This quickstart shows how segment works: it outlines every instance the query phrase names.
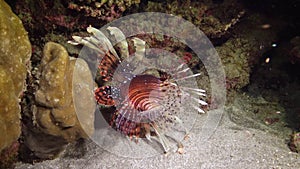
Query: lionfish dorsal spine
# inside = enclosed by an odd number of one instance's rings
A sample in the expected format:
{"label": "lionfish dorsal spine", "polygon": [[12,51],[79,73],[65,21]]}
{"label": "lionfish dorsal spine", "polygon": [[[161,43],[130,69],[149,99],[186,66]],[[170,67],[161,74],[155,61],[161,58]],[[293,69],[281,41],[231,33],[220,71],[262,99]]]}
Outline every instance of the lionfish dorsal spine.
{"label": "lionfish dorsal spine", "polygon": [[107,50],[108,49],[119,61],[120,59],[117,53],[111,43],[109,39],[99,30],[91,26],[90,25],[87,29],[88,32],[93,34],[93,36],[94,36],[98,39],[99,43],[99,46],[106,46]]}
{"label": "lionfish dorsal spine", "polygon": [[99,46],[95,45],[99,42],[95,43],[92,43],[91,37],[85,37],[83,38],[79,36],[72,36],[72,37],[74,41],[69,41],[67,42],[73,45],[77,45],[81,44],[90,48],[104,54],[102,50],[99,49]]}
{"label": "lionfish dorsal spine", "polygon": [[115,27],[108,27],[107,29],[109,30],[110,34],[114,36],[117,43],[116,46],[120,48],[120,52],[121,56],[119,56],[123,59],[127,58],[129,57],[128,44],[126,40],[126,38],[124,34],[119,28]]}
{"label": "lionfish dorsal spine", "polygon": [[72,37],[74,41],[69,41],[67,42],[73,45],[77,45],[81,44],[88,47],[93,50],[97,51],[98,53],[99,56],[100,54],[103,58],[107,52],[111,52],[117,60],[120,60],[119,55],[118,57],[117,53],[114,48],[111,44],[109,39],[99,30],[91,26],[87,27],[87,29],[88,34],[89,33],[93,35],[92,36],[83,38],[78,36],[72,36]]}
{"label": "lionfish dorsal spine", "polygon": [[163,147],[164,151],[167,152],[168,152],[170,148],[169,146],[170,144],[168,140],[164,134],[160,129],[155,123],[151,123],[152,128],[156,131],[154,132],[158,135],[157,139],[158,137],[159,141]]}
{"label": "lionfish dorsal spine", "polygon": [[140,61],[142,61],[144,59],[145,51],[145,44],[146,42],[138,38],[133,38],[134,46],[136,47],[135,58]]}

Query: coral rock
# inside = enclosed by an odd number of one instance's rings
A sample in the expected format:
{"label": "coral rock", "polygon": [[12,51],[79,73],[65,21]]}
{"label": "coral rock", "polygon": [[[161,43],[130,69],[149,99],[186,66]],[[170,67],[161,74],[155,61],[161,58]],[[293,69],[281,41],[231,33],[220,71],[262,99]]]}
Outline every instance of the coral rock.
{"label": "coral rock", "polygon": [[220,47],[217,47],[216,49],[221,57],[223,62],[226,74],[227,89],[239,89],[245,86],[249,83],[250,71],[250,67],[248,61],[248,60],[250,53],[251,46],[248,44],[252,43],[248,41],[245,39],[241,39],[237,38],[235,39],[231,39],[229,40]]}
{"label": "coral rock", "polygon": [[37,125],[35,125],[36,130],[31,130],[34,132],[27,132],[26,145],[40,158],[51,158],[59,153],[67,143],[75,141],[81,138],[86,138],[92,134],[94,129],[94,114],[95,106],[93,92],[93,81],[91,73],[86,62],[80,59],[70,59],[65,48],[56,43],[50,42],[44,46],[43,56],[40,67],[40,72],[41,76],[39,82],[39,89],[35,92],[36,111],[33,111],[33,117],[36,121]]}
{"label": "coral rock", "polygon": [[300,133],[298,132],[299,133],[294,133],[291,137],[290,143],[289,144],[290,148],[292,151],[300,153]]}
{"label": "coral rock", "polygon": [[21,116],[20,113],[19,99],[23,89],[27,71],[26,63],[28,63],[31,55],[31,46],[26,32],[19,18],[13,13],[8,5],[4,1],[0,1],[0,131],[1,135],[0,142],[0,152],[4,149],[8,147],[17,140],[21,132],[20,121]]}

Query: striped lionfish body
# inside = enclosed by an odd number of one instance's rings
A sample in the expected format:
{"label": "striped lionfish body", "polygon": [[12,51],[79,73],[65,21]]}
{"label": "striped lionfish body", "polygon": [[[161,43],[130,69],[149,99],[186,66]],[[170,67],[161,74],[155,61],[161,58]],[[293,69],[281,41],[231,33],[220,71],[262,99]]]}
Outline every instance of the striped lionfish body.
{"label": "striped lionfish body", "polygon": [[[185,75],[189,70],[184,63],[178,65],[174,68],[163,70],[147,71],[148,66],[152,61],[145,57],[145,42],[137,38],[133,38],[133,42],[136,50],[133,56],[129,56],[127,41],[123,33],[117,27],[108,27],[109,32],[120,42],[116,45],[119,49],[120,57],[119,56],[105,35],[99,30],[88,26],[87,31],[92,34],[90,37],[83,37],[73,36],[74,41],[68,42],[75,45],[82,44],[97,52],[99,58],[98,73],[105,85],[101,84],[95,91],[95,98],[98,104],[115,107],[110,120],[110,126],[131,138],[146,138],[150,140],[154,138],[160,142],[165,152],[169,152],[170,148],[168,136],[175,127],[184,128],[181,121],[180,115],[183,110],[183,105],[187,105],[200,113],[205,113],[200,107],[208,104],[199,98],[206,95],[204,90],[191,87],[181,86],[178,82],[198,76],[199,74]],[[178,141],[178,137],[173,139]],[[143,64],[145,69],[141,68]]]}

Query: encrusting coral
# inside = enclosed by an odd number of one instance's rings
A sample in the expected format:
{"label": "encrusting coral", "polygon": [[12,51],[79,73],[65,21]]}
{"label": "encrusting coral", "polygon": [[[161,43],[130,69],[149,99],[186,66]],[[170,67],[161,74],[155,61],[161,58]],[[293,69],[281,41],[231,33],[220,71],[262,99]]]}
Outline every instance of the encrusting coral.
{"label": "encrusting coral", "polygon": [[[33,128],[27,126],[28,129],[24,132],[26,145],[38,158],[52,158],[60,152],[67,143],[75,141],[81,138],[86,138],[92,134],[94,129],[94,112],[95,106],[92,89],[93,87],[93,82],[91,73],[86,62],[81,59],[71,59],[63,46],[53,42],[48,42],[45,46],[43,52],[43,56],[40,67],[40,75],[38,89],[35,93],[35,103],[32,114]],[[72,97],[78,97],[83,100],[74,99]]]}

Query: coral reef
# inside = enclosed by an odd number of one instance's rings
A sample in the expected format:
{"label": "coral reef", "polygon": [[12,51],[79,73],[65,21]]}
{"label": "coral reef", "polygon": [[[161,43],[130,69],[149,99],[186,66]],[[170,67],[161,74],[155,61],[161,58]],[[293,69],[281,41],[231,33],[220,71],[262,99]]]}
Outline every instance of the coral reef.
{"label": "coral reef", "polygon": [[0,101],[0,131],[1,135],[0,142],[0,152],[5,148],[9,147],[10,145],[18,139],[21,132],[20,119],[21,118],[20,111],[19,101],[22,95],[23,87],[24,87],[27,70],[26,64],[28,64],[31,53],[31,46],[26,32],[19,18],[13,13],[8,5],[4,1],[0,1]]}
{"label": "coral reef", "polygon": [[[232,33],[235,38],[231,38],[220,46],[216,47],[218,53],[222,60],[226,74],[227,86],[228,89],[239,89],[246,86],[249,82],[250,74],[252,72],[252,68],[259,63],[262,59],[264,53],[272,48],[272,43],[277,40],[277,34],[282,28],[284,24],[281,22],[270,22],[267,18],[262,15],[252,15],[246,17],[243,22],[238,25]],[[271,29],[267,28],[263,28],[263,23],[267,23],[268,21],[274,28]],[[245,31],[249,29],[252,31]]]}
{"label": "coral reef", "polygon": [[[26,27],[27,28],[32,31],[37,30],[45,34],[50,31],[58,30],[66,32],[66,30],[83,29],[91,24],[94,26],[102,26],[106,23],[122,16],[122,14],[132,6],[139,4],[141,0],[104,0],[98,1],[94,0],[90,1],[84,1],[80,0],[70,1],[72,0],[64,1],[60,0],[50,1],[43,0],[39,1],[25,1],[17,0],[15,7],[16,12],[23,21]],[[40,12],[42,9],[43,13]]]}
{"label": "coral reef", "polygon": [[60,152],[67,143],[76,141],[81,138],[86,138],[92,134],[94,129],[94,111],[95,107],[92,90],[93,86],[92,76],[86,63],[80,59],[71,59],[64,47],[56,43],[48,42],[43,49],[43,57],[41,61],[40,67],[35,76],[40,76],[38,82],[38,89],[35,93],[35,98],[30,98],[35,100],[35,103],[29,109],[27,116],[28,120],[24,131],[24,143],[33,153],[36,157],[43,158],[53,158]]}
{"label": "coral reef", "polygon": [[[149,1],[145,7],[145,10],[151,12],[164,12],[181,17],[191,22],[195,25],[217,46],[217,50],[223,62],[226,73],[227,81],[227,89],[239,89],[245,86],[249,83],[249,79],[252,67],[259,62],[262,57],[263,53],[270,49],[272,42],[277,41],[277,34],[285,24],[271,21],[266,17],[260,14],[252,15],[247,15],[247,11],[243,4],[235,0],[227,0],[217,3],[210,1],[169,1],[165,2],[155,1]],[[273,28],[268,28],[262,27],[267,24]],[[179,33],[182,34],[187,33],[186,30]],[[176,23],[175,27],[180,26],[180,23]]]}
{"label": "coral reef", "polygon": [[[165,1],[149,1],[145,7],[145,11],[152,12],[162,12],[175,15],[183,18],[191,22],[196,26],[200,28],[206,35],[212,39],[219,38],[224,38],[224,37],[228,38],[229,30],[231,28],[238,22],[245,12],[241,4],[236,1],[232,0],[217,4],[213,3],[213,1],[176,1],[169,0]],[[231,7],[234,6],[234,8]]]}
{"label": "coral reef", "polygon": [[140,2],[140,0],[101,0],[101,2],[94,0],[88,1],[74,0],[68,2],[68,8],[76,11],[84,13],[85,16],[94,18],[106,21],[111,21],[122,16],[122,14],[125,10],[133,5],[141,3]]}
{"label": "coral reef", "polygon": [[227,89],[239,89],[245,86],[249,83],[250,69],[250,67],[248,63],[248,58],[252,49],[251,46],[252,44],[248,41],[245,39],[241,39],[237,38],[235,39],[231,39],[221,46],[216,48],[216,49],[222,60],[226,74]]}
{"label": "coral reef", "polygon": [[[75,16],[68,14],[67,8],[63,2],[59,0],[51,1],[47,1],[43,0],[39,1],[33,1],[28,0],[24,1],[16,1],[14,7],[16,12],[20,18],[23,22],[25,27],[30,31],[34,32],[35,31],[39,31],[38,38],[50,31],[57,30],[63,30],[77,28],[81,28],[81,26],[85,26],[84,22],[80,16],[75,14]],[[81,24],[76,25],[79,21]],[[43,11],[42,13],[39,11]]]}

